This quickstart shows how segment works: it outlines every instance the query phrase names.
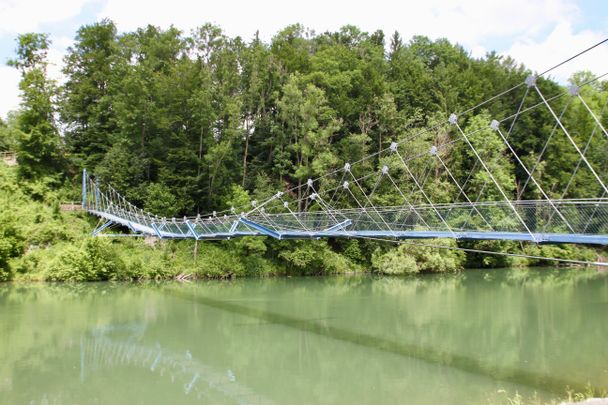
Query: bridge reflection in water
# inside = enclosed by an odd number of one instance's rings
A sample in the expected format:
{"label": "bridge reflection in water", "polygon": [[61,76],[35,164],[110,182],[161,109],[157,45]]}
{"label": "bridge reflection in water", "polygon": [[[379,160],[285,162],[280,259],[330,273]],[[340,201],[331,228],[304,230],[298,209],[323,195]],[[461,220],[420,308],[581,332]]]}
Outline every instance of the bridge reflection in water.
{"label": "bridge reflection in water", "polygon": [[274,403],[237,381],[237,377],[230,369],[218,370],[194,358],[189,350],[181,354],[173,353],[160,345],[152,346],[141,345],[138,341],[145,331],[145,325],[122,325],[118,326],[108,326],[94,329],[89,335],[83,335],[80,341],[80,378],[82,383],[86,382],[86,377],[100,370],[117,367],[136,367],[148,370],[170,380],[171,384],[178,384],[183,386],[183,393],[187,396],[192,395],[200,402],[215,401],[221,396],[223,402],[227,399],[241,405],[270,405]]}

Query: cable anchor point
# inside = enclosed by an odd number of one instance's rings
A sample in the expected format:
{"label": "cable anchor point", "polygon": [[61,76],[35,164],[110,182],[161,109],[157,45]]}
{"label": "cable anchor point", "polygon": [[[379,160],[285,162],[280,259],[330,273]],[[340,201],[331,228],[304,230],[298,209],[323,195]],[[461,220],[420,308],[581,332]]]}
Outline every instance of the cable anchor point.
{"label": "cable anchor point", "polygon": [[569,94],[572,96],[578,96],[580,93],[580,87],[574,84],[573,84],[568,87]]}
{"label": "cable anchor point", "polygon": [[537,76],[533,75],[529,75],[525,80],[525,83],[528,88],[534,87],[536,86]]}
{"label": "cable anchor point", "polygon": [[448,121],[451,125],[456,125],[458,120],[458,116],[454,113],[450,114]]}

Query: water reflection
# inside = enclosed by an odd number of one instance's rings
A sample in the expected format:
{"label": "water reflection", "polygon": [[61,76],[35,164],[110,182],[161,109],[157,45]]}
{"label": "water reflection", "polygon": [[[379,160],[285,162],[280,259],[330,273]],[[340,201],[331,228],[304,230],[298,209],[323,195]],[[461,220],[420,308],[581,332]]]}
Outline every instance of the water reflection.
{"label": "water reflection", "polygon": [[229,399],[240,405],[263,404],[272,404],[273,402],[238,382],[232,370],[218,370],[193,357],[189,349],[182,353],[174,353],[164,348],[158,343],[153,346],[147,346],[140,343],[145,333],[145,324],[132,324],[130,325],[110,325],[94,329],[89,336],[83,336],[80,343],[80,374],[81,382],[86,383],[87,376],[115,368],[124,367],[136,367],[156,373],[181,387],[185,396],[192,395],[197,401],[216,403],[220,397],[223,400]]}
{"label": "water reflection", "polygon": [[536,391],[544,400],[564,393],[566,386],[583,389],[587,381],[596,387],[608,389],[608,321],[608,277],[594,271],[541,270],[471,271],[458,275],[403,278],[348,277],[256,280],[221,282],[146,284],[0,285],[0,403],[292,403],[403,403],[405,398],[414,403],[474,403],[505,400],[504,391],[531,395]]}

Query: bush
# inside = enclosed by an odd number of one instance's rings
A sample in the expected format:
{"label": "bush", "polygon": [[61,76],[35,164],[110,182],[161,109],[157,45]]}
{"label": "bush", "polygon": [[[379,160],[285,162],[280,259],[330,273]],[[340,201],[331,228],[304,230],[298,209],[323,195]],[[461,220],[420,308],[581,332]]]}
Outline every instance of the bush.
{"label": "bush", "polygon": [[246,268],[236,255],[229,251],[213,245],[209,244],[204,246],[199,254],[195,270],[197,277],[220,278],[244,275]]}
{"label": "bush", "polygon": [[20,255],[24,248],[24,240],[23,236],[17,227],[15,219],[10,212],[4,212],[0,213],[0,281],[5,281],[11,279],[11,273],[8,265],[9,259]]}
{"label": "bush", "polygon": [[[462,251],[446,249],[441,249],[430,246],[425,246],[409,244],[401,244],[396,248],[392,249],[385,253],[376,252],[372,258],[372,266],[375,271],[382,274],[413,274],[421,272],[434,272],[438,273],[447,272],[454,272],[462,270],[465,259],[465,255]],[[437,240],[432,244],[444,246],[456,246],[456,242],[452,240],[447,239],[445,240]]]}
{"label": "bush", "polygon": [[372,262],[373,269],[380,274],[393,275],[414,274],[419,272],[419,268],[414,257],[409,255],[401,249],[402,245],[396,249],[393,249],[383,254],[374,256]]}
{"label": "bush", "polygon": [[314,275],[344,273],[360,269],[346,257],[339,254],[330,249],[326,241],[321,241],[307,240],[305,241],[285,241],[279,245],[280,252],[278,253],[278,257],[284,260],[289,271],[299,275]]}
{"label": "bush", "polygon": [[71,245],[66,245],[56,258],[51,261],[45,275],[45,280],[56,281],[92,281],[115,280],[123,279],[127,278],[125,263],[120,259],[107,241],[97,238],[87,238],[81,248]]}

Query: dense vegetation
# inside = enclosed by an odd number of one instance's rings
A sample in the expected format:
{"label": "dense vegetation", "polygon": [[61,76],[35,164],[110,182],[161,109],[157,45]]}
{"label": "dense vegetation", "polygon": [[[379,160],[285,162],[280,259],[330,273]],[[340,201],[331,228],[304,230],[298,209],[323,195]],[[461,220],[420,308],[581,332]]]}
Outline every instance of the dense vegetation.
{"label": "dense vegetation", "polygon": [[[46,56],[50,39],[44,34],[25,33],[17,38],[17,57],[9,63],[21,72],[22,108],[0,124],[0,150],[16,150],[19,164],[16,169],[1,167],[0,190],[0,278],[16,276],[51,280],[85,280],[172,277],[181,274],[219,277],[229,275],[311,274],[367,270],[396,274],[424,271],[454,271],[466,266],[497,266],[536,264],[533,260],[480,256],[413,246],[389,246],[368,241],[346,240],[291,242],[257,239],[199,244],[197,259],[192,257],[192,242],[169,242],[152,248],[139,241],[111,241],[85,238],[94,224],[83,216],[58,212],[58,201],[78,198],[78,175],[84,166],[112,185],[134,203],[163,216],[193,215],[231,206],[235,199],[260,199],[378,150],[417,131],[524,81],[530,71],[493,52],[480,59],[471,58],[463,48],[448,41],[415,37],[405,44],[396,32],[389,40],[379,31],[369,34],[352,26],[317,35],[296,24],[283,29],[268,43],[226,37],[218,27],[206,23],[188,35],[173,27],[165,30],[150,26],[120,35],[111,20],[81,27],[64,61],[65,82],[59,85],[48,78]],[[578,158],[564,137],[555,137],[536,172],[551,186],[550,195],[574,198],[595,197],[599,194],[597,182],[583,170],[567,184]],[[505,147],[490,130],[477,132],[475,141],[503,186],[514,198],[537,199],[537,189],[521,187],[526,175],[511,161],[492,158],[502,154]],[[550,114],[539,112],[523,116],[510,134],[513,146],[527,161],[534,162],[554,126]],[[552,102],[556,111],[573,102],[564,117],[574,136],[584,140],[595,124],[576,100],[560,98]],[[474,167],[475,158],[465,149],[454,148],[449,159],[457,177],[473,172],[471,190],[482,192],[486,175]],[[492,118],[516,109],[522,95],[512,94],[462,123],[464,128],[480,128]],[[425,187],[434,201],[451,201],[458,192],[437,169]],[[527,253],[545,253],[551,256],[595,259],[597,252],[585,248],[528,246]],[[606,82],[596,82],[583,88],[585,99],[598,112],[606,101]],[[465,246],[512,252],[525,249],[514,242],[482,242]],[[588,157],[605,173],[608,169],[605,147],[590,150]],[[378,203],[390,204],[400,200],[395,189],[377,190]],[[563,87],[544,77],[537,82],[544,94],[557,94]],[[580,84],[591,76],[580,72],[570,80]],[[483,198],[499,198],[489,186]],[[371,161],[368,170],[381,163]],[[606,127],[608,116],[600,116]]]}

